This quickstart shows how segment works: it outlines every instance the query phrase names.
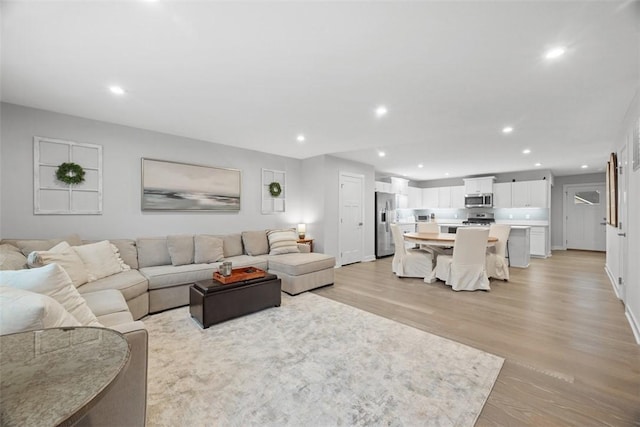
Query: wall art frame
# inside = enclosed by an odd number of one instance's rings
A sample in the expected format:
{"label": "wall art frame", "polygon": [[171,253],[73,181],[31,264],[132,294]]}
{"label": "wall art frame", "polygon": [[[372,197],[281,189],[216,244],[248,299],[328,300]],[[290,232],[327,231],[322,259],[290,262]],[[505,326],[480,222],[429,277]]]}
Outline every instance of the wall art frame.
{"label": "wall art frame", "polygon": [[[103,204],[103,180],[102,169],[103,157],[101,145],[85,143],[46,137],[34,136],[33,140],[34,154],[34,215],[101,215]],[[56,178],[56,172],[61,163],[74,163],[80,165],[85,172],[84,181],[78,184],[67,184],[60,181]]]}
{"label": "wall art frame", "polygon": [[141,210],[146,211],[203,211],[238,212],[241,208],[241,190],[242,186],[241,171],[236,169],[218,167],[147,158],[141,158]]}
{"label": "wall art frame", "polygon": [[[261,198],[262,214],[271,214],[284,213],[286,210],[286,197],[287,193],[286,176],[286,172],[282,171],[262,168],[262,175]],[[278,189],[274,195],[272,189],[274,188]]]}

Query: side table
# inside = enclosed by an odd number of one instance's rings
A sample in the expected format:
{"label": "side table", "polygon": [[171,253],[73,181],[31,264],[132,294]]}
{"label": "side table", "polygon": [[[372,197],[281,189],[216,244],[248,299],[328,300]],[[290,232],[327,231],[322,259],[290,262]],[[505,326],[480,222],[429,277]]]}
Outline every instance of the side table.
{"label": "side table", "polygon": [[15,426],[72,426],[100,400],[123,371],[129,362],[130,350],[128,343],[122,334],[114,330],[90,327],[69,327],[31,331],[0,336],[0,425]]}
{"label": "side table", "polygon": [[309,246],[310,248],[310,252],[313,252],[313,239],[299,239],[298,238],[297,243],[301,244],[305,244]]}

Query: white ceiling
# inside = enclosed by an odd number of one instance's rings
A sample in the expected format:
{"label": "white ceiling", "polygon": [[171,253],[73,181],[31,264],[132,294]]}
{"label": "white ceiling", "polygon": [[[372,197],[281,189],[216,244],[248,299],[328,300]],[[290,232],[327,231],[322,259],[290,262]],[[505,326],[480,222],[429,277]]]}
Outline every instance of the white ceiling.
{"label": "white ceiling", "polygon": [[[560,176],[601,170],[617,140],[622,120],[639,84],[638,1],[597,1],[343,2],[282,2],[132,1],[34,1],[2,2],[1,101],[303,159],[326,153],[374,165],[379,174],[404,175],[419,180],[533,169],[536,162]],[[566,45],[568,54],[553,63],[542,58],[546,49],[556,45]],[[128,94],[117,98],[106,90],[112,83],[122,85]],[[388,116],[377,120],[373,111],[380,103],[388,106]],[[505,124],[516,127],[510,136],[500,133]],[[296,142],[298,132],[306,135],[305,143]],[[384,150],[388,156],[379,158],[376,151]],[[526,147],[533,151],[528,156],[521,153]]]}

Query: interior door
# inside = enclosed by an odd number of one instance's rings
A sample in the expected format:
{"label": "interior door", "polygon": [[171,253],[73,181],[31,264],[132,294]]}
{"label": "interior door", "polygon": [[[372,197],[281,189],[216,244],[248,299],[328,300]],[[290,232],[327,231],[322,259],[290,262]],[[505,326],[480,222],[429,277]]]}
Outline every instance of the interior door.
{"label": "interior door", "polygon": [[627,194],[629,169],[628,164],[627,146],[624,146],[619,153],[617,175],[618,173],[618,230],[617,232],[620,245],[619,246],[621,253],[619,271],[620,276],[619,281],[619,296],[623,302],[626,302],[626,287],[622,285],[626,284],[628,266],[625,264],[625,260],[628,260],[628,239],[626,239],[628,227],[628,203]]}
{"label": "interior door", "polygon": [[606,251],[606,211],[605,184],[591,184],[593,185],[573,186],[567,190],[566,197],[567,197],[566,204],[567,208],[566,217],[566,243],[567,249],[575,249],[601,251]]}
{"label": "interior door", "polygon": [[363,202],[364,176],[352,174],[341,173],[340,178],[340,218],[339,231],[340,253],[340,265],[344,265],[362,261],[363,257]]}

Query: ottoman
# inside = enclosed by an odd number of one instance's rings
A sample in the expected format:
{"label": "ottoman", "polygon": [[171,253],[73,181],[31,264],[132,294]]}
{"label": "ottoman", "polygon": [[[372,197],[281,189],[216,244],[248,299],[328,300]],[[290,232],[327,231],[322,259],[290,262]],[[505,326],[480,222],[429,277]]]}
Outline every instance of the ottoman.
{"label": "ottoman", "polygon": [[275,274],[282,280],[282,290],[290,295],[294,295],[323,286],[334,284],[334,277],[335,257],[320,253],[289,253],[291,254],[274,255],[268,256],[269,273]]}

